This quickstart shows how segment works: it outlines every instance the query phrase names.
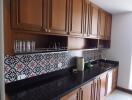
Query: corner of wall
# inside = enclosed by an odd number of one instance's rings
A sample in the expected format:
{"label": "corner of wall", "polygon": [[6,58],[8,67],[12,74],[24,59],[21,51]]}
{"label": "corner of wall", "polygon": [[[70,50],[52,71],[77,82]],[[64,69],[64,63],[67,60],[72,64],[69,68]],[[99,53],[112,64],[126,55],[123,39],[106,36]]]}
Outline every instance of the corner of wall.
{"label": "corner of wall", "polygon": [[4,21],[3,18],[4,18],[3,15],[3,0],[0,0],[0,100],[5,100],[5,90],[4,85],[5,87],[4,82],[4,27],[3,24],[4,26],[3,21]]}
{"label": "corner of wall", "polygon": [[[132,78],[130,77],[129,78],[129,87],[128,87],[131,91],[132,89]],[[132,51],[131,53],[131,60],[130,71],[130,75],[128,76],[131,76],[132,76]]]}
{"label": "corner of wall", "polygon": [[114,60],[118,60],[119,61],[119,65],[118,82],[118,86],[128,89],[131,87],[132,89],[132,80],[130,80],[130,76],[132,75],[132,71],[129,70],[132,70],[132,69],[131,65],[132,66],[131,62],[132,63],[131,59],[132,55],[131,56],[132,50],[131,41],[132,43],[131,34],[131,29],[132,23],[131,16],[132,18],[132,13],[121,13],[123,14],[119,14],[113,15],[112,24],[111,42],[111,48],[108,50],[104,51],[104,53],[106,56],[106,58]]}

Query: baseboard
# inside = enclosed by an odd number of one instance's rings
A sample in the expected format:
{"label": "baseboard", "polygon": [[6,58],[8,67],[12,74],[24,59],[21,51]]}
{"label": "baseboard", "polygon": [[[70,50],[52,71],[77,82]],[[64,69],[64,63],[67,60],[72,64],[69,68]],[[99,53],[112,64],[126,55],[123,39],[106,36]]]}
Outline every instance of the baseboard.
{"label": "baseboard", "polygon": [[126,89],[121,87],[117,87],[118,90],[131,94],[132,94],[132,90]]}

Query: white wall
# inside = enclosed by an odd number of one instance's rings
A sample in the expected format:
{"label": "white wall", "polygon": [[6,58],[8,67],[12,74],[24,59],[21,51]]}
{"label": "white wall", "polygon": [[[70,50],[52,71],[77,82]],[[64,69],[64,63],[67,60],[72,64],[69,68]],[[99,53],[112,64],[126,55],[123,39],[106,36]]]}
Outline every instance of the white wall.
{"label": "white wall", "polygon": [[112,29],[111,44],[111,49],[108,50],[104,52],[106,56],[108,59],[117,60],[119,61],[119,67],[118,82],[118,86],[128,89],[132,89],[132,76],[131,78],[132,72],[131,62],[132,60],[131,61],[132,53],[132,13],[121,13],[123,14],[119,14],[113,15],[112,25]]}
{"label": "white wall", "polygon": [[4,42],[3,38],[4,40],[3,36],[3,32],[4,34],[3,29],[3,0],[0,0],[0,100],[4,100],[5,99],[4,96],[5,98],[4,84],[4,63],[3,65],[4,61]]}

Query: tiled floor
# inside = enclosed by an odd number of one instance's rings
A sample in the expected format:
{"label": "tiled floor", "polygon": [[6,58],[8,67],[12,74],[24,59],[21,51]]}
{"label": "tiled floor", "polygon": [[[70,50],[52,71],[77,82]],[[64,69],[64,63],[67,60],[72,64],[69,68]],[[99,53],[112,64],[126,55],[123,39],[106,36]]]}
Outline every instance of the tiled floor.
{"label": "tiled floor", "polygon": [[132,100],[132,95],[130,94],[125,93],[118,90],[116,90],[109,96],[108,96],[106,100]]}

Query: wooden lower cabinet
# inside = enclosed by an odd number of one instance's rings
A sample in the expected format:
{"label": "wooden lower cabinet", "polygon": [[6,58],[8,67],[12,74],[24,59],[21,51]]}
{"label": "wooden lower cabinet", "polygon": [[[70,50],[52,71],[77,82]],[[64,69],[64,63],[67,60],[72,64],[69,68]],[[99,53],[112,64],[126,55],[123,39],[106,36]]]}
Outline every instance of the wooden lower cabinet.
{"label": "wooden lower cabinet", "polygon": [[105,100],[107,87],[107,73],[103,73],[105,74],[102,74],[98,77],[95,79],[94,78],[93,85],[93,90],[91,91],[93,91],[92,95],[93,93],[93,96],[91,100]]}
{"label": "wooden lower cabinet", "polygon": [[[117,82],[117,80],[118,68],[115,68],[110,71],[108,71],[100,75],[96,78],[90,82],[89,82],[86,84],[80,87],[74,91],[61,98],[60,100],[105,100],[106,96],[110,94],[113,90],[115,90]],[[108,92],[108,88],[110,88],[109,90]]]}
{"label": "wooden lower cabinet", "polygon": [[109,95],[112,91],[112,83],[113,77],[112,79],[113,74],[113,70],[109,70],[111,71],[108,71],[107,76],[107,95]]}
{"label": "wooden lower cabinet", "polygon": [[73,91],[60,99],[61,100],[79,100],[79,94],[80,90],[79,92],[80,89],[77,89]]}
{"label": "wooden lower cabinet", "polygon": [[80,92],[80,96],[81,94],[80,99],[81,100],[93,100],[93,82],[89,82],[89,83],[81,87]]}
{"label": "wooden lower cabinet", "polygon": [[99,80],[98,84],[99,88],[99,99],[97,100],[105,100],[107,92],[107,73],[105,73],[100,76],[98,82]]}
{"label": "wooden lower cabinet", "polygon": [[94,92],[93,89],[93,81],[92,81],[87,84],[83,86],[78,89],[77,89],[70,93],[60,99],[61,100],[93,100],[93,95],[94,97],[93,92]]}
{"label": "wooden lower cabinet", "polygon": [[93,91],[92,89],[93,93],[92,91],[93,95],[92,100],[98,100],[99,96],[99,88],[98,84],[99,86],[98,82],[98,78],[96,78],[95,80],[94,78],[93,85]]}
{"label": "wooden lower cabinet", "polygon": [[112,77],[112,91],[114,91],[115,90],[117,86],[118,74],[118,68],[114,68],[113,70]]}

